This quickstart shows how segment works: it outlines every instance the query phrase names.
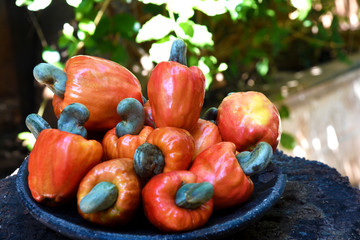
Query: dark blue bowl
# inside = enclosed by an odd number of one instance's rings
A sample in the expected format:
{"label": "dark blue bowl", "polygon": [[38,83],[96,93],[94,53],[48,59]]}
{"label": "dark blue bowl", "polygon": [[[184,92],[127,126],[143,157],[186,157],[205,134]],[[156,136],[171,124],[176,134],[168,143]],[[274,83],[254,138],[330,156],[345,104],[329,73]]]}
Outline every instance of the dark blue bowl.
{"label": "dark blue bowl", "polygon": [[175,233],[170,234],[161,232],[151,225],[140,210],[135,218],[125,227],[113,229],[94,225],[86,221],[78,214],[75,201],[65,206],[59,207],[49,207],[39,204],[32,198],[27,179],[28,175],[28,159],[27,157],[21,166],[17,175],[16,183],[17,191],[23,205],[32,215],[37,220],[51,229],[65,236],[75,239],[134,239],[138,240],[143,239],[208,239],[223,238],[238,232],[256,221],[260,218],[273,206],[283,193],[286,182],[286,175],[282,174],[279,168],[271,164],[262,172],[252,177],[254,184],[254,191],[251,198],[245,203],[237,207],[213,213],[207,224],[203,227],[189,232]]}

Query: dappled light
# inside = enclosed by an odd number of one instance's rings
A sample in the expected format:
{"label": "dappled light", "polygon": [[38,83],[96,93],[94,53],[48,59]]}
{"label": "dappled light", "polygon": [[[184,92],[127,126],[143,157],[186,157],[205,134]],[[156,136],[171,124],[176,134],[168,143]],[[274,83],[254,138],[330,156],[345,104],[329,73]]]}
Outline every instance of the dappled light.
{"label": "dappled light", "polygon": [[224,81],[224,75],[221,73],[217,73],[215,77],[216,81],[220,82]]}
{"label": "dappled light", "polygon": [[359,10],[359,6],[358,1],[354,0],[335,0],[336,12],[338,15],[348,19],[348,21],[342,21],[340,24],[340,28],[345,31],[350,29],[353,30],[359,28],[359,13],[358,15]]}
{"label": "dappled light", "polygon": [[298,146],[297,146],[293,149],[293,153],[295,156],[302,157],[306,157],[306,152],[302,147]]}
{"label": "dappled light", "polygon": [[44,9],[50,5],[52,1],[53,0],[37,0],[29,1],[29,2],[25,0],[16,0],[15,4],[18,6],[21,6],[25,4],[28,4],[27,8],[31,11],[38,11]]}
{"label": "dappled light", "polygon": [[321,142],[319,138],[316,137],[312,139],[312,145],[315,150],[316,151],[320,151],[322,146],[321,147]]}
{"label": "dappled light", "polygon": [[318,76],[322,74],[322,70],[321,67],[317,66],[315,66],[311,68],[310,71],[313,76]]}
{"label": "dappled light", "polygon": [[353,85],[353,89],[355,94],[358,99],[360,99],[360,83],[358,82],[354,82]]}
{"label": "dappled light", "polygon": [[60,55],[57,51],[53,51],[49,50],[50,51],[44,51],[42,56],[45,61],[51,63],[55,63],[60,61]]}
{"label": "dappled light", "polygon": [[338,151],[339,145],[338,137],[337,136],[334,126],[330,125],[326,127],[327,139],[327,144],[330,150],[331,149],[333,151]]}
{"label": "dappled light", "polygon": [[321,16],[320,19],[325,29],[326,28],[330,28],[333,20],[333,14],[331,12],[327,12],[327,13]]}

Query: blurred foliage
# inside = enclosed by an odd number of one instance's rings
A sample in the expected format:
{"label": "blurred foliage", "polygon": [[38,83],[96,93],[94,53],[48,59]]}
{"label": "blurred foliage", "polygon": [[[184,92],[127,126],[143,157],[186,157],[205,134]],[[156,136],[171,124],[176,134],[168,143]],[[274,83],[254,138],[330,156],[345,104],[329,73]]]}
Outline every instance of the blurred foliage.
{"label": "blurred foliage", "polygon": [[[168,59],[170,46],[175,37],[184,39],[188,46],[188,64],[198,66],[205,74],[207,83],[206,106],[217,105],[228,92],[248,90],[250,87],[272,83],[271,73],[281,70],[290,70],[297,71],[334,58],[346,59],[346,53],[355,50],[357,44],[349,45],[346,39],[350,31],[341,31],[339,24],[350,20],[335,14],[335,0],[275,0],[269,1],[259,0],[127,0],[66,0],[70,8],[61,11],[73,11],[75,17],[70,21],[63,24],[63,29],[59,29],[58,42],[44,46],[43,60],[61,67],[69,57],[79,54],[95,55],[110,59],[125,66],[137,76],[142,84],[145,96],[147,78],[155,64]],[[44,11],[51,4],[51,0],[16,0],[17,6],[26,6],[31,11]],[[323,19],[331,14],[330,24],[325,27]],[[290,115],[286,108],[279,109],[282,114]]]}

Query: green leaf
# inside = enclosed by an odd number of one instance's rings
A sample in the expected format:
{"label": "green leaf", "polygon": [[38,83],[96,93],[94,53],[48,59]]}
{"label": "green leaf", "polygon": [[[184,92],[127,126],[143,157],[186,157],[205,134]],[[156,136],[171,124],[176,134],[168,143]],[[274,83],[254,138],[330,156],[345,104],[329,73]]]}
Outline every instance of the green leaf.
{"label": "green leaf", "polygon": [[101,53],[101,54],[110,53],[113,51],[114,51],[114,46],[112,42],[108,40],[102,40],[97,42],[97,49],[95,49]]}
{"label": "green leaf", "polygon": [[218,15],[223,14],[226,12],[226,2],[224,1],[218,0],[220,1],[191,1],[189,2],[194,2],[194,8],[204,13],[209,16],[214,16]]}
{"label": "green leaf", "polygon": [[88,33],[89,35],[93,35],[96,29],[96,27],[95,23],[91,20],[87,19],[84,19],[80,21],[78,26],[80,27],[78,28],[84,32]]}
{"label": "green leaf", "polygon": [[185,21],[187,22],[183,22],[179,23],[179,25],[184,32],[184,33],[190,37],[193,37],[194,35],[194,31],[193,24],[195,24],[191,21]]}
{"label": "green leaf", "polygon": [[283,133],[281,134],[281,138],[280,142],[281,146],[285,148],[285,149],[289,149],[290,150],[294,149],[296,145],[296,141],[294,137],[291,134],[287,133]]}
{"label": "green leaf", "polygon": [[77,40],[73,42],[70,42],[69,46],[68,44],[67,50],[69,57],[74,56],[74,54],[75,54],[78,42],[78,40]]}
{"label": "green leaf", "polygon": [[151,4],[160,5],[164,4],[168,2],[168,0],[139,0],[139,2],[143,2],[145,4]]}
{"label": "green leaf", "polygon": [[187,20],[194,16],[194,9],[193,11],[194,6],[194,2],[196,2],[196,0],[190,0],[184,1],[175,0],[171,1],[167,1],[167,7],[166,5],[167,10],[171,13],[172,12],[178,14],[178,20],[182,22]]}
{"label": "green leaf", "polygon": [[286,119],[290,117],[290,112],[289,108],[285,105],[281,105],[279,109],[279,112],[281,119]]}
{"label": "green leaf", "polygon": [[221,72],[226,71],[228,69],[228,65],[227,64],[223,62],[223,63],[220,64],[218,68],[218,71]]}
{"label": "green leaf", "polygon": [[17,4],[15,5],[19,7],[26,6],[27,6],[34,2],[34,0],[16,0],[15,4]]}
{"label": "green leaf", "polygon": [[143,12],[145,15],[150,14],[152,16],[154,16],[158,14],[162,14],[164,11],[163,6],[159,5],[151,4],[147,4],[143,6]]}
{"label": "green leaf", "polygon": [[52,0],[35,0],[30,3],[26,1],[25,1],[27,5],[28,10],[33,11],[38,11],[46,8],[51,4]]}
{"label": "green leaf", "polygon": [[73,38],[74,27],[72,26],[68,23],[64,23],[62,33],[63,31],[63,36],[64,36],[69,39]]}
{"label": "green leaf", "polygon": [[78,7],[74,9],[76,13],[80,13],[84,14],[87,13],[91,11],[93,7],[93,1],[91,0],[82,0],[82,1]]}
{"label": "green leaf", "polygon": [[84,41],[84,46],[87,47],[96,47],[97,43],[96,42],[93,38],[86,38]]}
{"label": "green leaf", "polygon": [[199,47],[212,46],[214,45],[214,43],[212,39],[212,33],[208,31],[207,27],[205,25],[193,24],[193,27],[194,33],[193,37],[189,39],[190,42],[195,45]]}
{"label": "green leaf", "polygon": [[110,31],[111,21],[107,15],[103,15],[98,25],[97,26],[95,31],[93,35],[94,38],[100,38],[100,39],[104,38],[104,36],[109,34],[111,30]]}
{"label": "green leaf", "polygon": [[240,0],[228,0],[225,5],[225,7],[229,13],[231,17],[231,19],[235,21],[236,20],[240,18],[239,12],[236,10],[238,10],[238,6],[240,5],[242,1]]}
{"label": "green leaf", "polygon": [[160,42],[161,43],[153,43],[150,48],[149,51],[149,55],[151,60],[157,63],[168,60],[170,56],[170,51],[172,43],[173,42],[175,38],[174,36],[170,36],[169,40]]}
{"label": "green leaf", "polygon": [[42,57],[45,62],[52,64],[60,61],[61,57],[59,52],[57,50],[50,47],[45,47],[42,53]]}
{"label": "green leaf", "polygon": [[191,55],[188,59],[188,66],[197,66],[199,62],[199,61],[198,57],[192,55],[192,57]]}
{"label": "green leaf", "polygon": [[202,71],[205,77],[206,81],[205,85],[206,90],[208,89],[212,82],[212,76],[210,70],[211,69],[210,66],[209,67],[211,60],[210,62],[208,58],[202,57],[199,62],[198,65],[198,66]]}
{"label": "green leaf", "polygon": [[[199,47],[198,47],[194,45],[190,42],[186,42],[187,44],[187,46],[188,52],[193,53],[195,55],[199,56],[201,52]],[[190,63],[189,66],[192,66]],[[196,65],[198,64],[194,64],[192,65]]]}
{"label": "green leaf", "polygon": [[80,3],[81,5],[82,0],[66,0],[67,4],[75,8],[79,7]]}
{"label": "green leaf", "polygon": [[23,141],[23,145],[25,145],[29,151],[32,151],[34,145],[36,141],[36,139],[31,132],[22,132],[17,135],[17,138]]}
{"label": "green leaf", "polygon": [[263,60],[256,63],[256,67],[257,71],[261,76],[265,76],[268,73],[269,69],[269,60],[268,58],[264,58]]}
{"label": "green leaf", "polygon": [[115,51],[112,54],[112,60],[122,65],[126,65],[126,63],[128,59],[128,55],[125,48],[124,48],[120,45],[116,45]]}
{"label": "green leaf", "polygon": [[136,43],[141,43],[146,41],[155,40],[161,39],[167,35],[172,31],[174,26],[174,22],[171,19],[159,14],[158,14],[145,23],[141,28],[136,38]]}
{"label": "green leaf", "polygon": [[115,31],[120,33],[120,36],[124,37],[128,39],[131,39],[134,34],[138,32],[138,30],[136,27],[136,26],[138,23],[135,18],[131,15],[126,13],[121,13],[123,14],[118,14],[113,17],[114,25],[114,29]]}
{"label": "green leaf", "polygon": [[292,0],[290,1],[294,8],[295,6],[299,12],[298,19],[300,20],[304,20],[308,15],[312,8],[312,0],[301,0],[303,1],[296,0]]}
{"label": "green leaf", "polygon": [[58,45],[61,49],[62,48],[66,47],[69,42],[70,41],[68,37],[64,35],[61,35],[58,40]]}

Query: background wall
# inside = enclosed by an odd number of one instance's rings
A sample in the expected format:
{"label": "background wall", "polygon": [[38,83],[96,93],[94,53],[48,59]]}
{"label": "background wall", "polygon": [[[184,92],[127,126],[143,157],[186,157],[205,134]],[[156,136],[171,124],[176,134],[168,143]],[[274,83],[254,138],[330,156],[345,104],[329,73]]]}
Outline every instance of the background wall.
{"label": "background wall", "polygon": [[287,87],[287,90],[291,92],[285,101],[290,110],[290,118],[282,121],[284,130],[293,134],[297,140],[297,145],[293,151],[284,151],[288,154],[304,157],[308,159],[321,161],[335,168],[344,176],[348,176],[351,183],[355,186],[360,187],[360,76],[360,55],[354,55],[350,57],[351,63],[350,65],[336,61],[314,67],[306,71],[287,75],[299,84],[292,88]]}

